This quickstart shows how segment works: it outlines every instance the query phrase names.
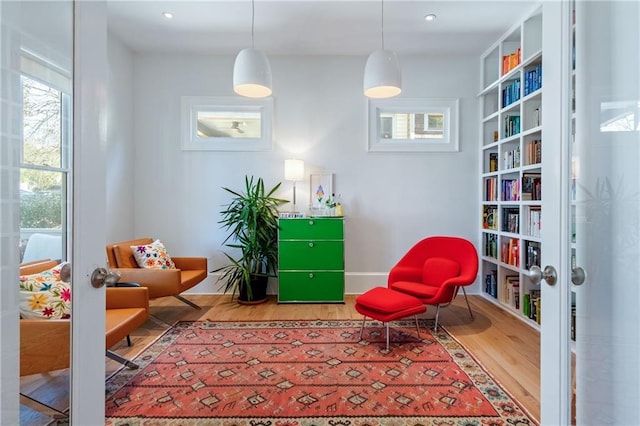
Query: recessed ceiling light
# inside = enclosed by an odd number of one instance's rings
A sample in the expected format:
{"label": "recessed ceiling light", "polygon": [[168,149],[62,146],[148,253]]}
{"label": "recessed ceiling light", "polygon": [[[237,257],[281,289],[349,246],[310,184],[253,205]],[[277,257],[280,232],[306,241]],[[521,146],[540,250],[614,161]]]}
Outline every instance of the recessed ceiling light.
{"label": "recessed ceiling light", "polygon": [[435,21],[436,17],[436,15],[434,14],[428,14],[424,16],[425,21],[429,22],[434,21]]}
{"label": "recessed ceiling light", "polygon": [[166,11],[162,13],[163,14],[161,15],[167,19],[172,19],[174,17],[173,13]]}

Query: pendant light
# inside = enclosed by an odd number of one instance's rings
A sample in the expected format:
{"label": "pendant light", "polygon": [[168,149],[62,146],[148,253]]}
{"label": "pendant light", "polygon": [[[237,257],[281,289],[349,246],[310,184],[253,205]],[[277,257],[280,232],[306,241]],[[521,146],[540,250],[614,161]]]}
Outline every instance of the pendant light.
{"label": "pendant light", "polygon": [[364,75],[364,93],[367,97],[380,99],[392,97],[401,93],[401,72],[399,63],[395,52],[384,49],[384,0],[381,0],[381,26],[382,48],[371,53],[367,60]]}
{"label": "pendant light", "polygon": [[251,48],[246,48],[239,52],[234,63],[233,80],[234,91],[238,94],[242,96],[254,98],[262,98],[272,95],[272,81],[271,68],[268,59],[264,53],[254,48],[254,33],[255,5],[254,0],[252,0]]}

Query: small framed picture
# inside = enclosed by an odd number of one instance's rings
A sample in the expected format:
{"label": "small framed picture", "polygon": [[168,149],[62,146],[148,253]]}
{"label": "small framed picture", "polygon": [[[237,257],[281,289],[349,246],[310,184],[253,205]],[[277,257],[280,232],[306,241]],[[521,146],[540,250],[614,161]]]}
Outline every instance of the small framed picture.
{"label": "small framed picture", "polygon": [[330,207],[329,205],[333,196],[333,173],[325,173],[321,174],[310,174],[310,201],[309,205],[312,210],[317,210],[326,209]]}

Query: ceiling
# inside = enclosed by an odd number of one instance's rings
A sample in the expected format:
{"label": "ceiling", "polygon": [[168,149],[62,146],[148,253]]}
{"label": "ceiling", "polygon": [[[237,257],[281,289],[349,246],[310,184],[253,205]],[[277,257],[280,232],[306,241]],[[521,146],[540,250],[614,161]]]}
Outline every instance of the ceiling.
{"label": "ceiling", "polygon": [[[399,55],[446,54],[480,54],[535,6],[536,2],[528,0],[461,0],[417,1],[388,0],[384,1],[354,0],[333,1],[329,0],[255,0],[255,15],[254,38],[255,47],[270,55],[366,55],[381,46],[382,6],[384,7],[384,45]],[[151,52],[234,55],[244,48],[251,46],[251,23],[252,5],[250,0],[145,1],[107,0],[109,31],[136,52]],[[431,13],[438,15],[434,22],[425,22],[424,16]],[[175,17],[169,20],[161,16],[164,11],[171,11]]]}

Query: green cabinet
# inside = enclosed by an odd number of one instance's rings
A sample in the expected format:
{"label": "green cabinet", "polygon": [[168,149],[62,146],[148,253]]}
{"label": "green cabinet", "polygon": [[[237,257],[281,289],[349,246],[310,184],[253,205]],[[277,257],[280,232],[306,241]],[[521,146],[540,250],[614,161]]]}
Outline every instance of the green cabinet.
{"label": "green cabinet", "polygon": [[278,240],[279,272],[278,303],[344,303],[344,231],[343,218],[333,217],[323,217],[321,218],[307,218],[279,219],[279,236]]}

